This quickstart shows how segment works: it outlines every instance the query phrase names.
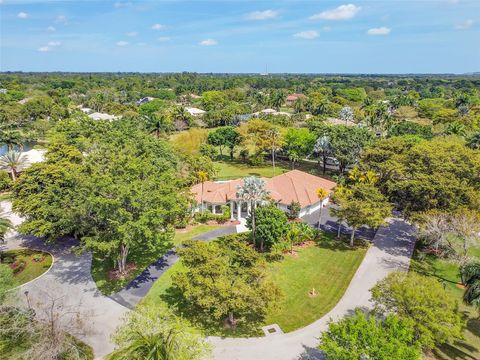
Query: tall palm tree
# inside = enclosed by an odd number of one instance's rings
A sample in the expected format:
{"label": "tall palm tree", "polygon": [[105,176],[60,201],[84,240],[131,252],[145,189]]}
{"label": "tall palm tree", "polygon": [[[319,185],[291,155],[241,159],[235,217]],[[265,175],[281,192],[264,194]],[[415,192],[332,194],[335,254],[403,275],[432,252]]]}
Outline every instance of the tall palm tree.
{"label": "tall palm tree", "polygon": [[173,109],[172,113],[172,117],[174,121],[184,122],[187,127],[191,125],[192,119],[192,115],[187,111],[185,107],[181,106],[178,106]]}
{"label": "tall palm tree", "polygon": [[472,262],[468,263],[461,267],[460,271],[462,282],[465,286],[465,290],[464,294],[463,299],[466,304],[471,305],[476,307],[480,318],[480,262]]}
{"label": "tall palm tree", "polygon": [[26,157],[19,152],[15,151],[9,151],[8,153],[0,157],[0,168],[3,168],[9,170],[13,181],[16,181],[19,167],[26,163]]}
{"label": "tall palm tree", "polygon": [[152,134],[158,139],[162,133],[168,132],[171,128],[171,124],[167,114],[163,113],[154,113],[148,115],[144,117],[145,123],[147,130]]}
{"label": "tall palm tree", "polygon": [[328,196],[328,192],[324,189],[322,188],[318,188],[316,191],[317,197],[319,198],[320,204],[319,216],[318,227],[320,230],[322,214],[323,206],[323,200]]}
{"label": "tall palm tree", "polygon": [[[236,196],[237,198],[250,204],[251,213],[250,215],[251,217],[252,235],[254,246],[256,246],[256,227],[255,220],[257,203],[262,200],[263,200],[268,196],[269,192],[265,187],[266,185],[265,181],[260,178],[253,176],[244,178],[242,185],[237,187],[237,191]],[[264,245],[262,240],[260,244],[260,250],[263,251]]]}
{"label": "tall palm tree", "polygon": [[279,129],[275,127],[274,127],[267,131],[267,137],[269,141],[269,145],[271,152],[272,158],[273,176],[275,176],[275,157],[276,151],[277,151],[281,149],[281,135]]}
{"label": "tall palm tree", "polygon": [[197,173],[197,177],[199,181],[200,181],[202,186],[201,191],[201,212],[203,215],[204,209],[203,197],[204,193],[204,183],[209,180],[209,174],[205,171],[198,171]]}

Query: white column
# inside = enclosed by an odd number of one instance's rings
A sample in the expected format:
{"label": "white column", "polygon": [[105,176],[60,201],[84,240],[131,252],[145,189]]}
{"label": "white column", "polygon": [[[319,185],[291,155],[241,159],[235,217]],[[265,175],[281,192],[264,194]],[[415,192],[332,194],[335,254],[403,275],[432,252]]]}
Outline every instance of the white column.
{"label": "white column", "polygon": [[237,220],[240,220],[241,218],[241,208],[242,202],[239,200],[237,203]]}
{"label": "white column", "polygon": [[230,211],[231,213],[230,220],[234,220],[234,203],[232,200],[230,203]]}
{"label": "white column", "polygon": [[249,201],[247,204],[247,216],[250,215],[251,211],[251,204]]}
{"label": "white column", "polygon": [[212,214],[216,214],[216,205],[214,204],[212,204]]}

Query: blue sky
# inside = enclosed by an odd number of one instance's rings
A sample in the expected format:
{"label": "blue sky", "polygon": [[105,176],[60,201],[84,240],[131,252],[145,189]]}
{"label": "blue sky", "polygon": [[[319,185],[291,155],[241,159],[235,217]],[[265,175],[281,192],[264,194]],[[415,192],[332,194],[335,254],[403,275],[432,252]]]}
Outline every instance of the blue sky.
{"label": "blue sky", "polygon": [[407,0],[369,1],[266,1],[231,0],[215,1],[190,0],[124,1],[94,0],[0,0],[0,71],[113,71],[166,72],[188,71],[207,72],[263,72],[267,63],[269,72],[360,73],[459,73],[480,71],[480,0],[437,0],[411,1]]}

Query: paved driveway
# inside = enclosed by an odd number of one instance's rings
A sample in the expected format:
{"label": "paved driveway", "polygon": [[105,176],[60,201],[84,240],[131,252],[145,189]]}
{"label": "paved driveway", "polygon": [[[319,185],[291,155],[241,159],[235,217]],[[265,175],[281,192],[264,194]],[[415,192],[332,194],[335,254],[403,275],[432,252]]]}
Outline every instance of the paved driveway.
{"label": "paved driveway", "polygon": [[[6,248],[11,249],[22,248],[31,248],[49,251],[54,257],[54,263],[50,270],[39,278],[25,285],[20,288],[20,296],[26,303],[25,291],[28,291],[29,304],[35,309],[40,317],[44,313],[46,305],[50,304],[52,299],[56,299],[58,305],[64,308],[63,312],[73,311],[77,314],[65,316],[63,320],[66,327],[70,328],[74,321],[74,317],[79,313],[86,326],[82,326],[83,332],[79,337],[93,347],[96,356],[103,356],[111,352],[114,347],[110,340],[111,335],[120,323],[121,319],[128,309],[109,298],[101,294],[98,290],[90,274],[91,262],[91,253],[85,253],[79,256],[75,255],[72,250],[76,243],[70,240],[52,245],[46,245],[38,238],[21,236],[15,232],[11,232],[7,237]],[[23,220],[11,211],[11,203],[2,201],[1,205],[5,215],[17,226]]]}
{"label": "paved driveway", "polygon": [[221,360],[249,360],[253,359],[272,360],[313,359],[322,357],[316,349],[318,345],[318,337],[322,331],[326,330],[330,319],[337,320],[350,313],[357,307],[370,308],[372,305],[370,301],[370,289],[380,280],[393,271],[404,271],[408,269],[415,242],[415,235],[414,228],[401,219],[397,218],[391,220],[390,224],[379,229],[373,241],[373,246],[368,250],[364,260],[359,267],[343,297],[331,311],[319,320],[303,328],[287,334],[278,334],[260,338],[253,338],[243,339],[211,337],[209,339],[214,346],[215,358]]}
{"label": "paved driveway", "polygon": [[[330,210],[336,205],[329,204],[322,210],[321,225],[321,229],[325,230],[325,231],[337,233],[339,224],[337,218],[331,215]],[[361,228],[357,229],[355,236],[367,240],[373,240],[376,231],[366,226],[362,226]],[[304,216],[303,220],[309,224],[314,227],[318,227],[318,224],[320,212],[321,211],[317,210],[308,215]],[[351,235],[351,229],[344,222],[339,226],[341,226],[341,233]]]}

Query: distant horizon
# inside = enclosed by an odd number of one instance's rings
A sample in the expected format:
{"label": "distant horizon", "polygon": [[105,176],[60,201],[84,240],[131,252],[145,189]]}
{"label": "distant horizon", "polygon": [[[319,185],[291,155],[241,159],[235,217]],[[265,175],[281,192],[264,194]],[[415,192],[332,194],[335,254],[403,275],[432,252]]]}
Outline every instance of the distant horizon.
{"label": "distant horizon", "polygon": [[48,0],[0,0],[0,71],[49,72],[104,72],[175,73],[184,71],[202,73],[263,73],[267,64],[269,73],[382,74],[465,74],[479,71],[480,57],[480,0],[464,0],[395,1],[387,0],[294,0],[233,1],[215,0],[99,0],[80,1]]}
{"label": "distant horizon", "polygon": [[15,70],[8,70],[4,71],[0,71],[0,74],[138,74],[142,75],[157,74],[161,75],[176,74],[216,75],[241,75],[264,76],[291,75],[313,75],[336,76],[340,75],[345,76],[446,76],[480,76],[480,71],[457,73],[448,72],[442,73],[390,73],[359,73],[335,72],[274,72],[266,74],[251,72],[206,72],[190,71],[186,70],[182,71],[87,71],[71,71],[63,70],[41,71]]}

